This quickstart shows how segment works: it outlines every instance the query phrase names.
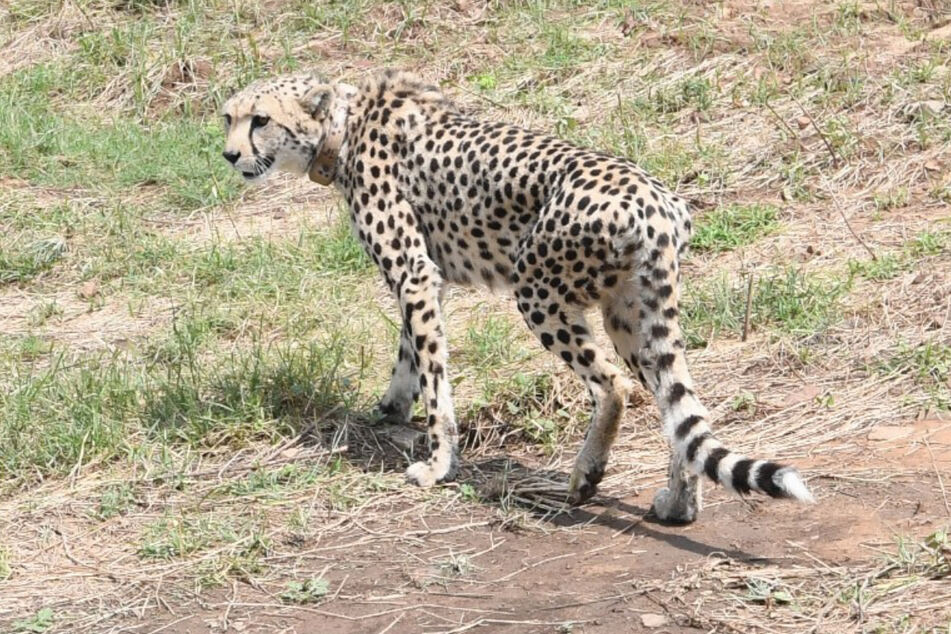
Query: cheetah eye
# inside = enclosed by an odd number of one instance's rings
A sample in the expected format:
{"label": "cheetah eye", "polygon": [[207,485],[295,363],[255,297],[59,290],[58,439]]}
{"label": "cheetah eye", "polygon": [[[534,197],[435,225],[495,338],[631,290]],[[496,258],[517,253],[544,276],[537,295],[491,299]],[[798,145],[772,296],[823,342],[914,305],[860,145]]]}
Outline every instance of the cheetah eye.
{"label": "cheetah eye", "polygon": [[268,124],[270,117],[266,115],[254,115],[252,119],[252,127],[262,127]]}
{"label": "cheetah eye", "polygon": [[224,114],[223,116],[224,122],[227,127],[230,127],[232,122],[232,117],[228,114]]}

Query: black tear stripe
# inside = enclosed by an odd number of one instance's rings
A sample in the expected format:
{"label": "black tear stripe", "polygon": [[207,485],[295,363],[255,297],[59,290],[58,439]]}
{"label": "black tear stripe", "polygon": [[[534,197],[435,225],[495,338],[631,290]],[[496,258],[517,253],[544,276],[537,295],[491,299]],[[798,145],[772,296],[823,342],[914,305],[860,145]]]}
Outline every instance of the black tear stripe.
{"label": "black tear stripe", "polygon": [[259,155],[259,152],[254,143],[253,138],[253,133],[254,127],[249,125],[249,130],[248,135],[249,139],[249,143],[252,150],[252,154],[256,160]]}
{"label": "black tear stripe", "polygon": [[677,439],[682,440],[688,436],[693,427],[704,419],[698,415],[691,415],[682,421],[678,426],[675,432]]}
{"label": "black tear stripe", "polygon": [[718,447],[710,452],[704,464],[704,470],[707,476],[713,481],[718,483],[720,482],[717,471],[720,461],[731,452],[723,447]]}
{"label": "black tear stripe", "polygon": [[732,487],[735,492],[742,494],[747,494],[751,492],[751,488],[749,484],[749,476],[754,460],[750,459],[740,459],[734,466],[732,470]]}
{"label": "black tear stripe", "polygon": [[788,497],[788,493],[774,482],[773,477],[783,466],[772,462],[767,462],[761,465],[757,473],[756,480],[756,486],[764,493],[772,497],[779,498]]}

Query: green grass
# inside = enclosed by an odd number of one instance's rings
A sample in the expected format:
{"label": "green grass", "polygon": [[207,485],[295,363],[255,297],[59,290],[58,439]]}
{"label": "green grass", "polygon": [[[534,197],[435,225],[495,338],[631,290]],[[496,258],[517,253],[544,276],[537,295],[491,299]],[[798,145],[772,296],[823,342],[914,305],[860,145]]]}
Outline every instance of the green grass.
{"label": "green grass", "polygon": [[918,267],[924,269],[928,267],[927,259],[936,257],[944,253],[951,244],[951,232],[942,230],[932,231],[927,230],[920,232],[904,243],[900,249],[893,252],[878,253],[876,259],[860,260],[851,259],[847,262],[850,275],[874,281],[883,281],[896,277],[901,273]]}
{"label": "green grass", "polygon": [[273,439],[296,432],[307,420],[338,407],[368,409],[358,389],[363,371],[359,350],[346,357],[340,340],[300,347],[282,344],[273,347],[257,346],[212,358],[199,354],[197,342],[181,332],[176,355],[144,362],[133,355],[100,355],[75,359],[56,353],[47,367],[31,372],[15,366],[0,395],[0,468],[7,478],[28,478],[66,473],[84,461],[109,460],[133,454],[135,445],[149,437],[162,443],[182,443],[186,446],[210,446],[228,442],[238,447],[256,439]]}
{"label": "green grass", "polygon": [[330,585],[326,579],[319,577],[313,577],[302,581],[288,581],[285,591],[280,594],[280,599],[286,603],[297,604],[307,604],[317,602],[329,593]]}
{"label": "green grass", "polygon": [[134,507],[136,500],[132,486],[127,483],[122,483],[106,487],[101,493],[99,498],[98,507],[95,513],[95,517],[100,520],[106,520],[119,515],[123,515]]}
{"label": "green grass", "polygon": [[27,618],[17,621],[13,623],[13,633],[41,634],[52,628],[56,620],[55,614],[53,610],[49,608],[42,608],[33,615]]}
{"label": "green grass", "polygon": [[458,358],[464,363],[481,373],[524,360],[531,356],[532,352],[521,345],[520,339],[524,337],[525,331],[523,324],[515,323],[505,316],[489,315],[480,319],[473,319],[467,327],[463,347]]}
{"label": "green grass", "polygon": [[66,251],[66,245],[64,241],[56,237],[36,241],[21,247],[15,244],[7,244],[5,238],[0,251],[0,285],[25,282],[50,269],[57,261],[61,259]]}
{"label": "green grass", "polygon": [[753,203],[748,205],[734,204],[716,209],[704,214],[698,220],[691,241],[691,249],[698,251],[726,251],[754,243],[760,238],[776,231],[779,226],[777,221],[778,211],[773,205]]}
{"label": "green grass", "polygon": [[143,559],[159,559],[168,560],[183,557],[218,544],[235,542],[238,538],[234,528],[230,523],[209,515],[195,518],[185,517],[166,516],[150,524],[142,537],[138,552],[139,557]]}
{"label": "green grass", "polygon": [[[804,338],[819,334],[841,318],[841,301],[852,285],[849,280],[808,272],[792,267],[774,269],[757,275],[753,283],[750,321],[751,331],[764,330]],[[747,300],[747,284],[745,279],[733,278],[722,275],[708,282],[685,285],[685,294],[681,307],[688,347],[704,347],[712,338],[738,337],[742,332]]]}
{"label": "green grass", "polygon": [[105,117],[95,112],[64,114],[51,98],[65,79],[55,68],[39,66],[0,78],[0,147],[5,155],[0,175],[23,178],[38,185],[67,188],[77,187],[97,191],[156,186],[167,192],[169,207],[189,210],[225,202],[234,198],[239,190],[238,181],[217,154],[222,139],[218,118],[142,122],[122,116]]}
{"label": "green grass", "polygon": [[930,396],[933,404],[938,408],[946,410],[951,408],[951,345],[936,339],[931,339],[912,345],[905,343],[900,344],[891,356],[879,365],[880,372],[889,373],[895,372],[911,376]]}
{"label": "green grass", "polygon": [[951,248],[951,230],[938,230],[934,231],[922,231],[912,238],[905,246],[911,256],[919,258],[936,256],[946,252]]}
{"label": "green grass", "polygon": [[321,470],[295,464],[289,464],[274,468],[270,468],[252,472],[242,479],[228,484],[227,493],[234,496],[246,496],[251,495],[264,497],[285,495],[286,492],[311,486],[316,482]]}
{"label": "green grass", "polygon": [[898,256],[890,253],[884,253],[874,260],[848,260],[849,275],[856,276],[875,281],[882,281],[894,278],[908,268],[908,263]]}

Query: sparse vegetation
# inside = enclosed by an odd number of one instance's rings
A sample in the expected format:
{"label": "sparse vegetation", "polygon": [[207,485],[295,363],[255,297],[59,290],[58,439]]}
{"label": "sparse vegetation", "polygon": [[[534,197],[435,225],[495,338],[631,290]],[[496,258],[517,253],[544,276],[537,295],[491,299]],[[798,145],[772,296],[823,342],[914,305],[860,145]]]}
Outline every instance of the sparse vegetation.
{"label": "sparse vegetation", "polygon": [[[669,628],[765,631],[939,632],[947,629],[948,540],[941,474],[948,456],[943,427],[934,424],[883,461],[867,435],[880,426],[916,434],[951,407],[947,289],[951,267],[951,146],[949,49],[935,2],[739,5],[728,3],[550,0],[475,2],[90,0],[18,0],[0,7],[0,598],[0,631],[53,633],[177,627],[332,629],[337,626],[380,631],[527,629],[581,631],[596,619],[613,632],[643,629],[642,615],[662,612]],[[595,504],[568,514],[562,505],[566,477],[588,421],[587,396],[565,368],[530,336],[509,299],[451,291],[446,303],[452,354],[450,369],[464,451],[459,482],[424,492],[404,486],[402,469],[422,448],[421,423],[374,426],[373,405],[384,391],[400,330],[395,310],[335,198],[305,181],[277,180],[261,190],[246,188],[221,159],[220,102],[236,88],[267,74],[310,68],[356,83],[368,68],[411,67],[438,83],[469,112],[555,133],[568,140],[629,158],[698,205],[691,256],[684,261],[682,311],[692,375],[723,440],[752,455],[808,457],[819,510],[771,505],[767,514],[709,490],[713,502],[691,531],[655,524],[644,514],[668,464],[650,395],[636,389]],[[782,559],[747,530],[749,513],[784,548]],[[895,517],[914,517],[897,547],[891,543]],[[846,537],[861,517],[862,547]],[[635,537],[638,565],[628,565]]]}
{"label": "sparse vegetation", "polygon": [[730,205],[704,214],[698,222],[691,240],[691,249],[698,251],[724,251],[755,243],[758,239],[778,229],[777,219],[778,213],[776,208],[770,205],[756,204],[748,205]]}
{"label": "sparse vegetation", "polygon": [[280,596],[283,601],[291,603],[302,604],[313,603],[318,601],[324,597],[329,591],[329,582],[323,578],[315,577],[306,580],[302,582],[296,581],[291,581],[287,583],[287,588]]}
{"label": "sparse vegetation", "polygon": [[[809,272],[792,266],[763,272],[754,276],[750,306],[750,323],[754,329],[769,330],[802,338],[818,335],[842,317],[842,300],[850,287],[849,280]],[[746,312],[748,287],[744,279],[731,279],[722,275],[701,285],[688,284],[682,309],[689,347],[703,346],[712,338],[729,336],[736,337],[741,334]]]}

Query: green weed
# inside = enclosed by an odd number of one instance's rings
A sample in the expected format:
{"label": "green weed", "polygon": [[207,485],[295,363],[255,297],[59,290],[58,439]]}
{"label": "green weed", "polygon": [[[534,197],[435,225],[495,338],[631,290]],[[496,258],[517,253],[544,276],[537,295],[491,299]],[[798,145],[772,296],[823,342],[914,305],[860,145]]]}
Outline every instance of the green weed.
{"label": "green weed", "polygon": [[894,354],[879,365],[879,371],[886,373],[896,372],[909,375],[928,392],[935,406],[941,409],[951,409],[951,345],[937,340],[927,340],[914,345],[904,343],[900,344]]}
{"label": "green weed", "polygon": [[880,281],[894,278],[908,268],[908,263],[902,258],[894,254],[887,253],[879,255],[876,260],[848,260],[848,266],[849,274],[871,280]]}
{"label": "green weed", "polygon": [[216,544],[236,541],[237,536],[231,524],[209,517],[174,517],[167,515],[148,526],[138,549],[138,555],[144,559],[174,559],[186,556]]}
{"label": "green weed", "polygon": [[42,608],[32,616],[22,620],[17,621],[13,623],[13,632],[18,633],[40,634],[49,630],[54,625],[55,619],[55,615],[52,609],[48,608]]}
{"label": "green weed", "polygon": [[691,241],[691,249],[698,251],[725,251],[751,244],[760,238],[777,230],[779,226],[777,220],[778,210],[771,205],[754,203],[747,205],[733,204],[704,214],[697,222]]}
{"label": "green weed", "polygon": [[[769,271],[756,277],[753,285],[750,318],[751,329],[767,329],[800,337],[808,337],[820,333],[841,317],[840,300],[850,288],[850,281],[809,274],[792,267]],[[714,280],[698,285],[687,283],[681,308],[688,347],[704,346],[711,338],[726,335],[737,336],[741,334],[746,308],[747,284],[739,278],[732,279],[722,275]]]}
{"label": "green weed", "polygon": [[59,238],[49,238],[32,243],[19,250],[14,249],[14,245],[4,245],[0,252],[0,285],[25,282],[45,271],[49,270],[55,263],[63,257],[67,249],[65,241]]}
{"label": "green weed", "polygon": [[951,231],[942,231],[922,231],[911,239],[905,246],[911,256],[919,258],[936,256],[948,250],[951,245]]}
{"label": "green weed", "polygon": [[288,581],[285,591],[280,594],[281,600],[287,603],[298,604],[304,604],[315,603],[328,594],[330,585],[328,580],[319,577],[315,577],[302,581]]}
{"label": "green weed", "polygon": [[100,494],[98,506],[95,516],[101,520],[105,520],[115,516],[124,514],[135,505],[135,497],[132,487],[128,484],[117,484],[107,488]]}

